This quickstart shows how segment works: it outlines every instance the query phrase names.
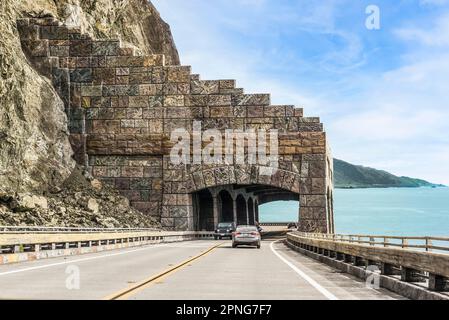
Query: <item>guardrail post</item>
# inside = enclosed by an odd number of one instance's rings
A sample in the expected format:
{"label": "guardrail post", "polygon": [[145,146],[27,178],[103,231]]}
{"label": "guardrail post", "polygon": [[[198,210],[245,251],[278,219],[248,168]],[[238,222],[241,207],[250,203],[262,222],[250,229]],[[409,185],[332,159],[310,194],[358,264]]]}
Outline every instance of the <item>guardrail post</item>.
{"label": "guardrail post", "polygon": [[34,251],[37,252],[35,253],[40,252],[40,244],[35,244],[34,247]]}
{"label": "guardrail post", "polygon": [[426,240],[426,252],[428,252],[432,251],[432,246],[433,244],[431,239],[427,237]]}
{"label": "guardrail post", "polygon": [[401,280],[405,282],[423,282],[425,279],[423,277],[422,273],[419,271],[414,269],[402,267],[401,270]]}
{"label": "guardrail post", "polygon": [[384,275],[393,275],[395,274],[394,270],[394,266],[390,264],[382,262],[381,265],[381,274]]}
{"label": "guardrail post", "polygon": [[15,245],[13,251],[14,249],[14,253],[19,253],[23,252],[23,246],[19,245]]}
{"label": "guardrail post", "polygon": [[348,254],[344,254],[344,262],[347,263],[352,263],[353,261],[353,256]]}
{"label": "guardrail post", "polygon": [[368,260],[367,263],[368,266],[378,266],[378,262],[373,260]]}
{"label": "guardrail post", "polygon": [[366,264],[366,262],[360,257],[354,256],[354,266],[365,266]]}
{"label": "guardrail post", "polygon": [[428,286],[429,290],[435,291],[438,292],[446,291],[447,279],[441,276],[430,273],[429,275],[429,279]]}
{"label": "guardrail post", "polygon": [[402,240],[402,248],[407,248],[408,246],[408,240],[404,238]]}

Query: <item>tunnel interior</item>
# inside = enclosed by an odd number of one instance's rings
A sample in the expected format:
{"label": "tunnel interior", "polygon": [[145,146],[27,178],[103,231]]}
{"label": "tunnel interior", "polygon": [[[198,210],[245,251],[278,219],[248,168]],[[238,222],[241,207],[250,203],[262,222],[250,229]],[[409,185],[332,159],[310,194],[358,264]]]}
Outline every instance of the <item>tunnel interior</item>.
{"label": "tunnel interior", "polygon": [[227,185],[223,186],[218,186],[205,189],[193,193],[193,211],[196,231],[213,231],[220,222],[233,222],[237,225],[254,225],[260,222],[259,217],[259,206],[271,202],[280,201],[299,200],[299,194],[276,187],[264,185]]}
{"label": "tunnel interior", "polygon": [[233,220],[233,200],[229,192],[225,190],[223,190],[219,193],[219,197],[220,209],[219,222],[232,222]]}

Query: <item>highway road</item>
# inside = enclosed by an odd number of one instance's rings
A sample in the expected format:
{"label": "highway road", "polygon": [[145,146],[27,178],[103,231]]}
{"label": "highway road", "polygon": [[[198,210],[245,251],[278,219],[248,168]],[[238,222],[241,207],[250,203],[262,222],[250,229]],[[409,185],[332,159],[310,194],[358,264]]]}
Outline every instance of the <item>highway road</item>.
{"label": "highway road", "polygon": [[188,300],[199,299],[222,299],[226,300],[257,299],[289,300],[330,299],[357,300],[362,299],[402,299],[401,297],[383,289],[376,290],[366,287],[365,283],[291,250],[282,243],[271,240],[263,241],[261,250],[246,247],[232,249],[230,241],[206,241],[198,241],[155,245],[137,248],[112,251],[62,258],[58,258],[0,266],[0,299],[132,299],[147,300],[170,299]]}

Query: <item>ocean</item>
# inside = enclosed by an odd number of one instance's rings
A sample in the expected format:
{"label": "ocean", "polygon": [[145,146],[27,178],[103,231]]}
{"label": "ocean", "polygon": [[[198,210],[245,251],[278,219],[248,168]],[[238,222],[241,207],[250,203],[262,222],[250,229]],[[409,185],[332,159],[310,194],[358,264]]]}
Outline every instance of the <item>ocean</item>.
{"label": "ocean", "polygon": [[[334,194],[334,212],[336,229],[336,233],[353,234],[389,235],[408,236],[444,236],[449,237],[449,188],[390,188],[386,189],[335,189]],[[261,222],[274,222],[297,221],[298,213],[298,202],[289,201],[287,202],[276,202],[263,205],[259,208]]]}

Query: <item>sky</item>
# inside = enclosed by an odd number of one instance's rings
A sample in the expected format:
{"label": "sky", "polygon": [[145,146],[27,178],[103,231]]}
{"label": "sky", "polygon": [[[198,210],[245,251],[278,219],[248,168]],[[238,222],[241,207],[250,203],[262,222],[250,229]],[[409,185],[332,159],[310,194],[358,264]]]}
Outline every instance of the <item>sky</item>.
{"label": "sky", "polygon": [[[302,106],[306,116],[319,116],[324,124],[334,157],[353,163],[385,170],[397,175],[421,178],[436,183],[449,184],[449,0],[318,0],[152,0],[163,19],[170,24],[183,65],[191,65],[194,73],[200,73],[202,79],[237,79],[237,86],[245,88],[245,93],[271,93],[272,103]],[[368,29],[365,24],[371,13],[366,11],[371,4],[379,8],[379,29]]]}

